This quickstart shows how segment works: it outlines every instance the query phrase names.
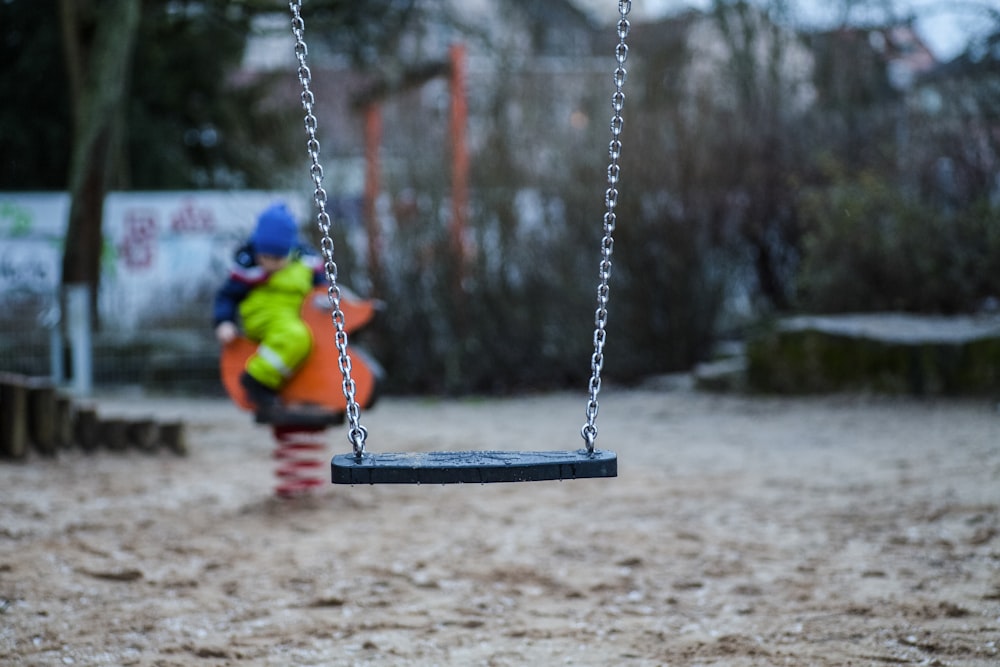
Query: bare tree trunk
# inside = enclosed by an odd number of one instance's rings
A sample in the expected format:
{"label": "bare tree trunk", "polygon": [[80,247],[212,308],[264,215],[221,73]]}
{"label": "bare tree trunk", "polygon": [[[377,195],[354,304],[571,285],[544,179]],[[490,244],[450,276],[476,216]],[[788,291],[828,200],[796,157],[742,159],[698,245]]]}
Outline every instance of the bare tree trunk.
{"label": "bare tree trunk", "polygon": [[126,101],[130,68],[141,12],[141,0],[61,0],[60,7],[65,52],[67,56],[74,124],[74,135],[68,180],[71,202],[62,269],[62,286],[84,283],[91,286],[95,301],[99,284],[102,241],[101,226],[103,205],[123,129],[121,121]]}

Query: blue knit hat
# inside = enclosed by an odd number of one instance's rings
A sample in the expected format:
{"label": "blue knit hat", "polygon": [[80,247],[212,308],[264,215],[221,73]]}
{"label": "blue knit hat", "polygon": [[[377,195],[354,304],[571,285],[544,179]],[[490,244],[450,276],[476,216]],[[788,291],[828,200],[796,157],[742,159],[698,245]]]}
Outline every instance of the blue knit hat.
{"label": "blue knit hat", "polygon": [[298,235],[297,225],[294,218],[284,203],[276,203],[265,210],[258,218],[257,225],[251,239],[255,252],[270,255],[282,257],[287,256],[296,243]]}

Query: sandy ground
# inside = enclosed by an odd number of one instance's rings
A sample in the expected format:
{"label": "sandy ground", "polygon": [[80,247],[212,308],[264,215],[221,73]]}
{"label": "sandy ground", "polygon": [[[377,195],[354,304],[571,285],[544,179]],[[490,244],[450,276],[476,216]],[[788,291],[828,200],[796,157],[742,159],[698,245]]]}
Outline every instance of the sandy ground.
{"label": "sandy ground", "polygon": [[[276,500],[271,433],[222,400],[106,398],[97,404],[101,413],[185,419],[190,455],[64,452],[56,459],[0,464],[0,665],[275,665],[691,666],[700,665],[999,665],[1000,654],[1000,415],[995,404],[844,397],[791,400],[708,395],[685,391],[604,390],[601,402],[599,447],[619,453],[619,478],[495,485],[323,487],[311,499]],[[365,416],[371,450],[486,449],[576,449],[586,396],[560,394],[504,400],[384,400]],[[343,430],[327,432],[330,454],[348,450]]]}

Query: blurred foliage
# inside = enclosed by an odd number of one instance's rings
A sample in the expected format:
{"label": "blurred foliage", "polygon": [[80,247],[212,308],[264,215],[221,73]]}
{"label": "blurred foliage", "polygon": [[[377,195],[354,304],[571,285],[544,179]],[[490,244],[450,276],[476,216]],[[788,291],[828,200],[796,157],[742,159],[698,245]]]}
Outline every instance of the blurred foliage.
{"label": "blurred foliage", "polygon": [[[169,2],[147,2],[143,12],[135,58],[129,113],[128,156],[122,167],[119,182],[122,189],[267,188],[274,166],[288,165],[298,155],[291,150],[294,136],[286,128],[294,127],[295,109],[282,109],[262,103],[275,77],[263,74],[250,80],[235,81],[232,75],[241,60],[252,17],[247,12],[230,10],[225,2],[206,2],[198,12],[186,12]],[[269,137],[265,144],[257,137]]]}
{"label": "blurred foliage", "polygon": [[848,168],[892,169],[894,133],[898,94],[889,84],[886,65],[880,54],[870,47],[868,33],[862,30],[837,30],[830,32],[807,34],[804,39],[815,59],[813,78],[817,93],[816,106],[809,118],[808,132],[816,141],[820,150],[842,162]]}
{"label": "blurred foliage", "polygon": [[[451,168],[444,117],[428,125],[426,116],[412,113],[418,92],[387,100],[383,106],[386,150],[391,151],[396,166],[387,168],[385,189],[393,201],[394,213],[383,251],[384,276],[374,278],[388,304],[376,331],[364,333],[377,357],[388,367],[388,390],[447,392],[507,392],[582,383],[589,373],[601,222],[602,179],[601,154],[592,150],[600,141],[591,128],[575,129],[558,113],[567,102],[544,92],[551,82],[548,76],[502,67],[489,87],[470,99],[481,145],[471,163],[470,178],[474,193],[466,228],[464,261],[459,261],[449,229]],[[589,113],[596,100],[588,89],[578,101]],[[524,130],[549,123],[543,138]],[[346,264],[345,276],[356,276],[366,268]]]}
{"label": "blurred foliage", "polygon": [[901,90],[866,72],[885,72],[864,63],[864,44],[846,34],[834,34],[818,59],[823,105],[812,116],[817,135],[824,140],[812,150],[811,174],[794,201],[803,221],[802,259],[795,278],[795,308],[802,312],[834,312],[893,310],[933,314],[971,313],[994,306],[1000,294],[1000,138],[995,125],[1000,116],[1000,24],[979,43],[971,43],[965,53]]}
{"label": "blurred foliage", "polygon": [[[132,71],[124,153],[113,171],[111,185],[117,189],[267,188],[282,185],[274,180],[301,161],[301,108],[271,102],[277,81],[289,80],[288,70],[236,77],[254,16],[288,12],[285,4],[259,0],[144,0]],[[72,126],[58,0],[9,0],[0,3],[0,61],[5,63],[0,86],[0,190],[65,189],[69,165]],[[311,0],[309,30],[315,42],[330,42],[355,63],[366,64],[396,38],[413,8],[414,0],[376,0],[360,3],[344,0]],[[76,7],[86,21],[100,21],[101,0],[89,0]],[[291,31],[288,27],[288,51],[292,50]]]}
{"label": "blurred foliage", "polygon": [[71,107],[67,102],[68,90],[56,10],[57,0],[35,0],[21,2],[0,2],[0,60],[3,64],[0,76],[0,160],[0,190],[65,189],[72,131]]}
{"label": "blurred foliage", "polygon": [[951,314],[976,312],[1000,292],[1000,215],[985,199],[948,213],[908,197],[878,173],[867,171],[852,176],[841,171],[831,176],[831,185],[803,194],[801,205],[808,232],[804,239],[803,260],[799,275],[800,303],[808,305],[808,311],[822,313],[874,311],[898,311]]}
{"label": "blurred foliage", "polygon": [[[943,313],[972,312],[1000,294],[1000,182],[1000,22],[991,34],[954,61],[902,88],[894,85],[867,29],[805,34],[790,29],[789,2],[715,1],[708,12],[690,12],[656,23],[633,22],[630,38],[621,185],[612,277],[606,373],[622,380],[685,369],[710,356],[719,335],[738,335],[758,317],[784,313],[892,310]],[[507,0],[501,5],[507,32],[497,39],[496,26],[459,26],[441,2],[410,0],[314,0],[308,21],[311,52],[350,63],[389,84],[401,81],[408,65],[443,59],[442,44],[464,35],[492,60],[470,80],[471,205],[465,262],[460,264],[449,236],[450,196],[446,85],[439,78],[384,100],[383,179],[384,228],[381,273],[351,254],[350,229],[337,229],[338,262],[348,285],[373,288],[389,306],[364,339],[389,370],[390,391],[498,392],[583,383],[590,371],[609,132],[613,33],[560,4]],[[275,9],[273,2],[146,0],[134,73],[127,158],[118,180],[132,188],[285,187],[282,174],[302,162],[301,109],[285,105],[287,86],[265,74],[235,77],[233,72],[255,13]],[[61,188],[69,133],[53,0],[10,0],[0,5],[3,60],[12,66],[0,78],[0,93],[13,102],[0,108],[0,188]]]}

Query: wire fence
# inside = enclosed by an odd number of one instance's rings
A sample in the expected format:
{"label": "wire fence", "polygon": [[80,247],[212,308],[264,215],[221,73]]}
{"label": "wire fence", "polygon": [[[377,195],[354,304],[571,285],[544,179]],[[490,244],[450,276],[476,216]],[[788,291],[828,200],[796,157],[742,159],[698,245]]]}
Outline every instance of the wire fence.
{"label": "wire fence", "polygon": [[96,387],[138,386],[155,391],[180,391],[197,394],[223,391],[218,375],[218,347],[212,332],[211,312],[214,293],[225,277],[236,248],[246,239],[259,212],[277,200],[287,202],[303,220],[307,209],[295,191],[110,192],[105,201],[100,286],[94,317],[91,321],[91,291],[74,300],[75,287],[62,291],[60,277],[69,207],[68,194],[56,193],[0,193],[0,371],[53,379],[58,384]]}
{"label": "wire fence", "polygon": [[[212,334],[207,315],[202,315],[202,322],[196,323],[180,317],[167,327],[160,326],[127,332],[97,329],[82,342],[66,319],[60,317],[55,294],[36,294],[17,299],[6,298],[0,318],[0,372],[49,378],[59,385],[79,386],[82,381],[97,388],[139,387],[153,391],[211,395],[221,394],[222,387],[218,374],[218,346]],[[210,301],[190,305],[204,313],[210,312]]]}

